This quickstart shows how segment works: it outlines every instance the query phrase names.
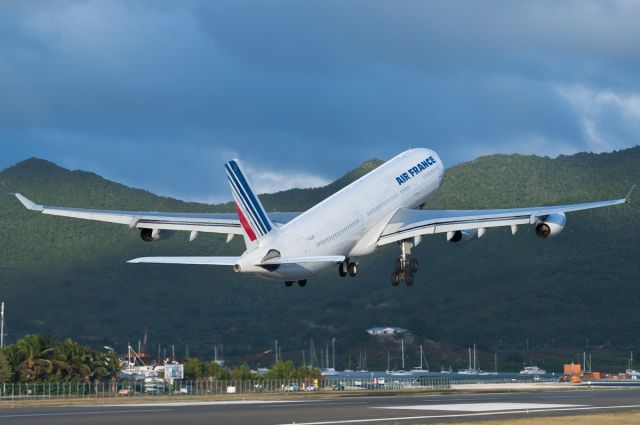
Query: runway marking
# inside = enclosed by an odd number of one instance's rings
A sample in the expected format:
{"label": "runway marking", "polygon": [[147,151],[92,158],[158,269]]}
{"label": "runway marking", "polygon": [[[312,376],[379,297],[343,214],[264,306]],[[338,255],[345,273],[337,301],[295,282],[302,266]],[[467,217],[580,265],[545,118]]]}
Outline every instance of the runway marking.
{"label": "runway marking", "polygon": [[425,410],[448,411],[473,412],[480,412],[506,410],[539,409],[558,408],[581,407],[587,407],[584,405],[560,404],[526,403],[519,403],[505,402],[495,403],[473,403],[451,404],[439,404],[417,405],[398,406],[378,407],[372,407],[378,409],[405,410]]}
{"label": "runway marking", "polygon": [[[446,401],[465,401],[481,399],[482,400],[500,400],[504,398],[502,397],[485,397],[467,396],[469,397],[461,398],[451,398],[445,397]],[[424,401],[430,402],[435,401],[432,399],[428,399],[428,398]]]}
{"label": "runway marking", "polygon": [[[413,416],[357,419],[329,421],[307,422],[301,422],[295,421],[295,425],[330,425],[339,424],[362,423],[367,423],[389,421],[404,421],[411,420],[432,419],[455,418],[478,417],[497,415],[503,415],[526,414],[548,412],[582,411],[597,410],[625,409],[640,408],[640,404],[636,405],[602,406],[577,407],[569,408],[556,408],[531,410],[518,410],[471,413],[436,415]],[[291,423],[279,424],[277,425],[291,425]]]}
{"label": "runway marking", "polygon": [[159,412],[166,411],[170,411],[173,409],[138,409],[136,410],[125,410],[103,411],[66,412],[48,413],[19,414],[5,415],[0,415],[0,418],[34,417],[59,416],[87,415],[99,415],[114,414],[137,413]]}

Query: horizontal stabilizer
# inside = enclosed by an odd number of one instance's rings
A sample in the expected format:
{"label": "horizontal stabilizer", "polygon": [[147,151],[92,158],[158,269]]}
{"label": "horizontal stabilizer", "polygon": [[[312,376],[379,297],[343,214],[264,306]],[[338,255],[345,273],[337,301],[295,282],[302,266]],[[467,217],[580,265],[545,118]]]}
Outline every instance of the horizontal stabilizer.
{"label": "horizontal stabilizer", "polygon": [[194,257],[183,256],[181,257],[143,257],[137,258],[127,261],[129,263],[145,263],[168,264],[204,265],[210,265],[233,266],[239,259],[239,257],[206,257],[202,256]]}
{"label": "horizontal stabilizer", "polygon": [[341,262],[345,260],[345,256],[304,256],[302,257],[295,257],[275,258],[271,260],[267,260],[259,265],[292,264],[312,263],[325,262],[333,262],[337,263]]}

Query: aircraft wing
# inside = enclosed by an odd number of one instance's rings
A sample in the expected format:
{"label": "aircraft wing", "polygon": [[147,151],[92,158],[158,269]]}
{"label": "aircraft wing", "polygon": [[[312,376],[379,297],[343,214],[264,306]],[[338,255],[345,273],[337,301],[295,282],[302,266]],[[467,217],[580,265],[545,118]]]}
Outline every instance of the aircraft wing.
{"label": "aircraft wing", "polygon": [[511,226],[514,234],[518,225],[535,224],[551,214],[557,214],[609,206],[627,203],[630,195],[623,199],[587,203],[556,206],[545,206],[526,208],[486,210],[416,210],[404,208],[399,209],[390,220],[382,232],[377,242],[378,246],[411,238],[418,236],[452,232],[464,230],[478,230],[492,227]]}
{"label": "aircraft wing", "polygon": [[[182,231],[231,234],[242,234],[243,232],[240,222],[236,213],[177,213],[155,212],[120,211],[71,208],[39,205],[17,192],[16,197],[27,209],[45,214],[128,225],[131,228],[159,230]],[[275,224],[283,224],[291,220],[301,213],[270,213],[269,217]]]}
{"label": "aircraft wing", "polygon": [[[129,263],[144,263],[167,264],[207,265],[235,265],[241,257],[184,257],[143,257],[137,258],[127,261]],[[304,256],[302,257],[276,258],[256,265],[262,266],[292,264],[299,264],[325,262],[333,262],[338,263],[345,260],[345,256]]]}

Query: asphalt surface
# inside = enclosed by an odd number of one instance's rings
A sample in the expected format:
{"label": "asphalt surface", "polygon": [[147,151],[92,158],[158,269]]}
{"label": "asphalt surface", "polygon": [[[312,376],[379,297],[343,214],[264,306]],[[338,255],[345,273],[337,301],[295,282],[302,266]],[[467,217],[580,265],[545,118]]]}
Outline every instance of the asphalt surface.
{"label": "asphalt surface", "polygon": [[0,424],[88,424],[92,425],[111,424],[187,424],[191,425],[208,424],[249,424],[253,425],[306,424],[418,424],[472,421],[493,418],[510,418],[526,416],[541,416],[574,415],[640,409],[640,389],[606,389],[599,390],[517,393],[502,393],[355,397],[303,400],[186,402],[178,403],[95,406],[97,405],[0,409]]}

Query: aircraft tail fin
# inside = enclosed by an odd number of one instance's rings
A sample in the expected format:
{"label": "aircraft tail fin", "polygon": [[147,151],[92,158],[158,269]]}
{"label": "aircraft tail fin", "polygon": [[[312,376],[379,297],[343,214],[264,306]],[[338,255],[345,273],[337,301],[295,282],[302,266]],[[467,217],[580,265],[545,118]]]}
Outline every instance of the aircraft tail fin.
{"label": "aircraft tail fin", "polygon": [[238,216],[244,231],[244,237],[247,249],[255,248],[266,235],[272,231],[275,227],[269,218],[263,206],[257,196],[252,189],[246,173],[244,173],[238,160],[234,159],[226,163],[225,166],[236,208]]}

